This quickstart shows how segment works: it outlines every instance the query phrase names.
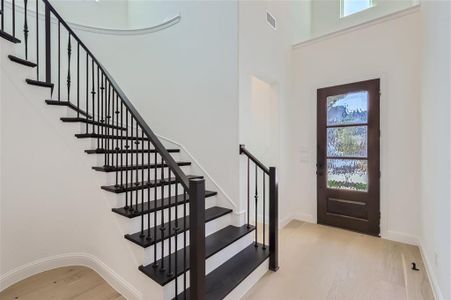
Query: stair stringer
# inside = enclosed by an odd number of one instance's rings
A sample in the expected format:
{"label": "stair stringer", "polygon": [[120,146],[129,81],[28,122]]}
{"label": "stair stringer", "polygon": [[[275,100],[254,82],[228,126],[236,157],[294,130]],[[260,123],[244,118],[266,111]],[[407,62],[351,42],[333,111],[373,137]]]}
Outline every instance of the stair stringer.
{"label": "stair stringer", "polygon": [[[84,145],[73,136],[70,127],[62,126],[59,118],[64,115],[64,109],[46,105],[44,100],[49,98],[50,89],[30,86],[25,83],[25,78],[34,78],[35,70],[11,62],[7,57],[7,53],[14,53],[14,47],[0,38],[0,68],[1,92],[0,96],[1,130],[1,229],[1,290],[7,287],[3,283],[14,284],[10,279],[20,280],[41,271],[45,271],[46,265],[42,264],[42,269],[36,268],[38,263],[53,257],[62,257],[71,253],[82,253],[95,258],[106,267],[105,271],[113,274],[106,275],[99,272],[111,285],[128,299],[163,299],[163,289],[156,283],[150,280],[137,269],[138,263],[130,247],[137,247],[123,240],[126,233],[121,226],[117,216],[110,211],[114,204],[99,187],[105,183],[91,168],[93,163],[84,152]],[[58,260],[54,260],[51,267],[58,267]],[[110,280],[118,277],[122,280]]]}

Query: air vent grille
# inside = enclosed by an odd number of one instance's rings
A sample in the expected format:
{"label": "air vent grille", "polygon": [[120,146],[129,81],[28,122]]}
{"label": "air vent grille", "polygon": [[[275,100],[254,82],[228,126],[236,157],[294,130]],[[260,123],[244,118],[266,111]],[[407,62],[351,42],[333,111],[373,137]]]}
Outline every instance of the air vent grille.
{"label": "air vent grille", "polygon": [[267,24],[268,22],[269,26],[275,30],[276,28],[276,20],[272,14],[271,16],[271,13],[267,11],[266,14]]}

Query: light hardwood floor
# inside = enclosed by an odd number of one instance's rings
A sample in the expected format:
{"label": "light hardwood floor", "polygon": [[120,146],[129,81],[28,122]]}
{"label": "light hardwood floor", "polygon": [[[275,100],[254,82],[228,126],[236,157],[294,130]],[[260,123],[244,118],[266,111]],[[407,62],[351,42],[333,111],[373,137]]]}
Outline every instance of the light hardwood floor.
{"label": "light hardwood floor", "polygon": [[[293,300],[297,299],[318,300],[433,300],[432,292],[418,248],[411,246],[365,235],[330,227],[293,221],[280,231],[279,239],[280,247],[280,269],[277,273],[269,272],[243,297],[248,300]],[[22,300],[61,299],[94,300],[118,300],[124,298],[114,290],[95,272],[83,267],[66,267],[49,271],[33,276],[10,287],[0,294],[0,300],[18,299]],[[420,271],[411,271],[410,262],[416,262]]]}
{"label": "light hardwood floor", "polygon": [[[418,247],[403,244],[344,230],[315,224],[293,221],[279,232],[279,262],[280,268],[278,272],[269,272],[243,297],[248,300],[274,300],[278,299],[332,300],[429,300],[433,299],[432,291],[424,267]],[[410,262],[416,262],[420,271],[411,271]]]}
{"label": "light hardwood floor", "polygon": [[24,280],[8,288],[0,293],[0,300],[8,300],[12,299],[17,300],[101,300],[118,300],[125,299],[117,292],[102,278],[95,272],[89,268],[77,266],[58,268],[35,275]]}

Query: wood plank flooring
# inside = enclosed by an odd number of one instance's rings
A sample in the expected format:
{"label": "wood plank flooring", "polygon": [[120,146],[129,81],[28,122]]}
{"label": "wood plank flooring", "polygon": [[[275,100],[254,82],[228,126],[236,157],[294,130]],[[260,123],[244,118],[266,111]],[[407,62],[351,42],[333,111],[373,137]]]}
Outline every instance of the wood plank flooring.
{"label": "wood plank flooring", "polygon": [[[251,300],[377,300],[433,300],[433,295],[419,251],[416,247],[344,230],[320,225],[293,221],[280,231],[280,254],[279,258],[280,269],[277,273],[269,272],[245,295],[244,299]],[[37,274],[14,285],[0,293],[0,300],[74,300],[118,300],[124,298],[107,284],[96,272],[84,267],[64,267]],[[411,271],[411,262],[415,262],[421,271]],[[263,232],[260,227],[259,236]]]}
{"label": "wood plank flooring", "polygon": [[[316,300],[433,300],[433,295],[419,251],[417,247],[403,244],[336,228],[313,224],[293,221],[280,231],[279,238],[279,259],[280,269],[277,273],[269,272],[245,295],[244,299],[251,300],[293,300],[297,299]],[[421,271],[412,271],[409,264],[414,261]]]}
{"label": "wood plank flooring", "polygon": [[92,300],[118,300],[125,299],[116,291],[102,278],[95,272],[89,268],[77,266],[58,268],[35,275],[13,285],[0,293],[0,300]]}

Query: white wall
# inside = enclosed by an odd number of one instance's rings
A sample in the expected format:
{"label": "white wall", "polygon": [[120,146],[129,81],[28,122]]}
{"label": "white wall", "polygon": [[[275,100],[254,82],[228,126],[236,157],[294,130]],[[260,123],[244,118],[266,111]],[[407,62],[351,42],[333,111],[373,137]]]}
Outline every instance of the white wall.
{"label": "white wall", "polygon": [[67,21],[78,24],[95,27],[118,29],[124,29],[128,28],[128,0],[103,0],[99,1],[91,0],[52,0],[50,1],[55,8]]}
{"label": "white wall", "polygon": [[48,89],[28,86],[25,82],[25,78],[33,78],[34,69],[27,68],[9,61],[7,55],[14,52],[13,45],[0,38],[0,181],[0,291],[10,284],[47,269],[64,265],[85,264],[102,274],[109,282],[129,299],[138,299],[140,294],[162,298],[163,291],[159,285],[146,277],[137,269],[140,263],[132,251],[137,246],[125,240],[123,236],[128,231],[122,226],[123,218],[110,212],[116,204],[116,196],[101,190],[99,186],[107,184],[105,175],[90,169],[97,164],[95,157],[86,155],[83,151],[92,147],[89,141],[76,139],[73,134],[81,129],[75,125],[63,124],[58,118],[66,115],[65,109],[48,106],[44,101],[50,94]]}
{"label": "white wall", "polygon": [[419,15],[418,10],[398,18],[386,20],[363,28],[297,46],[294,51],[294,95],[287,110],[286,126],[287,134],[291,139],[287,159],[291,162],[287,176],[292,179],[286,193],[293,196],[294,206],[293,212],[302,218],[316,220],[316,107],[316,89],[325,87],[381,77],[381,173],[381,231],[383,237],[409,242],[416,242],[419,233],[420,157],[420,96],[420,62]]}
{"label": "white wall", "polygon": [[[283,120],[285,117],[287,104],[290,100],[292,44],[291,3],[282,1],[240,1],[239,6],[239,92],[240,114],[240,143],[247,145],[252,144],[252,80],[254,76],[272,85],[277,93],[276,97],[278,110],[278,120]],[[279,219],[284,220],[288,216],[293,198],[284,191],[289,179],[285,176],[284,171],[286,164],[284,152],[287,138],[285,134],[284,125],[279,121],[279,142],[272,146],[279,155],[278,164],[279,196]],[[246,160],[242,157],[241,161],[240,190],[241,207],[244,211],[246,201],[245,170]],[[270,12],[277,19],[277,30],[272,29],[266,22],[266,11]],[[262,149],[249,149],[253,153],[263,153]],[[264,163],[270,164],[262,158]]]}
{"label": "white wall", "polygon": [[450,96],[450,84],[451,80],[450,71],[451,36],[450,9],[450,2],[444,1],[423,1],[422,6],[422,35],[423,39],[422,70],[421,114],[422,154],[421,184],[422,188],[421,199],[421,243],[423,255],[427,264],[437,299],[451,299],[451,293],[450,289],[451,283],[451,264],[450,257],[451,253],[450,222],[450,149]]}
{"label": "white wall", "polygon": [[[373,7],[355,14],[340,19],[340,0],[313,0],[311,3],[311,34],[310,38],[314,38],[326,34],[340,30],[366,22],[409,7],[415,4],[417,4],[418,0],[373,0]],[[301,40],[296,41],[300,42]]]}
{"label": "white wall", "polygon": [[109,71],[149,125],[156,133],[169,138],[185,146],[233,200],[238,201],[238,152],[238,97],[237,76],[238,72],[237,9],[237,2],[231,1],[199,2],[193,1],[171,2],[172,7],[177,7],[182,17],[181,22],[163,31],[139,35],[130,35],[120,36],[84,31],[78,31],[81,38]]}

